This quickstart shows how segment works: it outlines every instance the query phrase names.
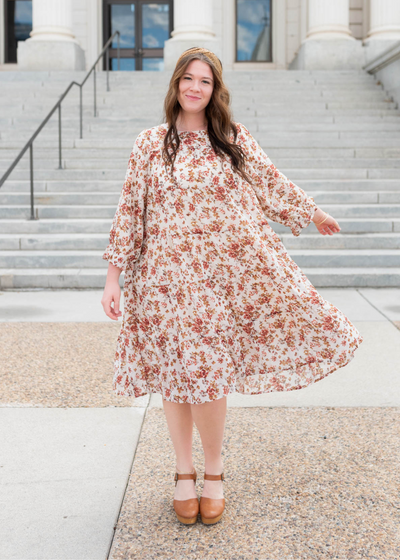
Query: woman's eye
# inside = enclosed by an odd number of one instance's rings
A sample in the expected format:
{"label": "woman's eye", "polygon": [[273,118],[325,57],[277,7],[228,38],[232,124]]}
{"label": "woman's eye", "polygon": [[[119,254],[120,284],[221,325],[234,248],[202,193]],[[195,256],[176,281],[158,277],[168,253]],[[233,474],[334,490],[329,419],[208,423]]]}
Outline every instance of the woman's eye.
{"label": "woman's eye", "polygon": [[[192,79],[188,76],[186,76],[182,79],[186,80],[190,80]],[[202,80],[204,81],[201,83],[207,84],[205,85],[210,85],[210,82]]]}

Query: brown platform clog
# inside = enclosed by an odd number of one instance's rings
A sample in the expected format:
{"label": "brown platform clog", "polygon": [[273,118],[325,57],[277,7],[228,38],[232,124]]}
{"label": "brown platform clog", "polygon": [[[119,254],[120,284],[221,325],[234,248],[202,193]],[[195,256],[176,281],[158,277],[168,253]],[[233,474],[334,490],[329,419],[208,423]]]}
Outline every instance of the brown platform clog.
{"label": "brown platform clog", "polygon": [[[178,500],[174,499],[173,504],[176,515],[179,521],[185,524],[194,524],[197,520],[198,515],[199,511],[199,502],[198,498],[192,498],[185,500]],[[195,468],[193,473],[180,474],[176,472],[174,478],[176,486],[178,480],[185,479],[193,479],[196,484],[197,474]]]}
{"label": "brown platform clog", "polygon": [[[203,523],[207,525],[217,523],[222,517],[225,506],[225,499],[215,499],[204,497],[200,497],[200,509],[201,519]],[[204,472],[204,480],[220,480],[224,481],[224,472],[219,475],[209,475]]]}

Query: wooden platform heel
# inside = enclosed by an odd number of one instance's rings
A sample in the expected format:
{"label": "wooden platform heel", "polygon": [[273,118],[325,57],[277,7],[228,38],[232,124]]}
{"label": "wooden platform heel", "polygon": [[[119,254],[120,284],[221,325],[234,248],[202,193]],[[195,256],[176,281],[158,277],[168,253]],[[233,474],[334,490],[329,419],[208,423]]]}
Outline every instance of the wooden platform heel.
{"label": "wooden platform heel", "polygon": [[[193,524],[197,521],[199,510],[199,502],[198,498],[193,498],[186,500],[178,500],[174,499],[173,505],[177,517],[180,522],[184,524]],[[174,478],[176,486],[178,480],[185,479],[193,479],[196,484],[197,474],[195,468],[193,473],[180,474],[176,472]]]}
{"label": "wooden platform heel", "polygon": [[[215,499],[204,497],[200,497],[200,509],[201,519],[204,524],[213,524],[218,522],[222,517],[225,506],[225,499]],[[204,480],[220,480],[224,481],[224,472],[219,475],[209,475],[204,472]]]}

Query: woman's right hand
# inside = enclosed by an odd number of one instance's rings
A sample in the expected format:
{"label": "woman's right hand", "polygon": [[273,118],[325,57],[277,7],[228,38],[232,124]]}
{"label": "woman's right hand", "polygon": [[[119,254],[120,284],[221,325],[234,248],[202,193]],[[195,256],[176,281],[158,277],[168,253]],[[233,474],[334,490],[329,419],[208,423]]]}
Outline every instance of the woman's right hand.
{"label": "woman's right hand", "polygon": [[109,264],[106,283],[101,301],[104,311],[108,317],[114,320],[118,320],[122,313],[119,308],[120,306],[121,289],[119,285],[119,277],[122,270],[110,263]]}

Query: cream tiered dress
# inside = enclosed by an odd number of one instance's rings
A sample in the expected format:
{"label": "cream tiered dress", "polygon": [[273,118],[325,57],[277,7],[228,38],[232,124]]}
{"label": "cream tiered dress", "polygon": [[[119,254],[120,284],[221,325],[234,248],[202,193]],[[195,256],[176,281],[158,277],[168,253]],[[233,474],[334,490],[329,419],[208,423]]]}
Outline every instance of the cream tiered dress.
{"label": "cream tiered dress", "polygon": [[311,222],[316,208],[314,200],[277,170],[243,124],[237,123],[237,143],[241,145],[247,157],[247,170],[253,179],[251,185],[234,171],[227,157],[221,158],[215,154],[206,130],[179,133],[181,143],[175,163],[173,177],[164,165],[161,154],[167,123],[140,132],[134,145],[119,202],[111,228],[109,244],[102,258],[124,270],[124,311],[115,356],[113,388],[117,395],[141,396],[150,393],[160,393],[166,400],[178,403],[202,403],[221,398],[233,392],[254,394],[302,389],[350,362],[363,338],[343,313],[321,296],[288,254],[283,244],[268,223],[267,218],[290,227],[295,237]]}

